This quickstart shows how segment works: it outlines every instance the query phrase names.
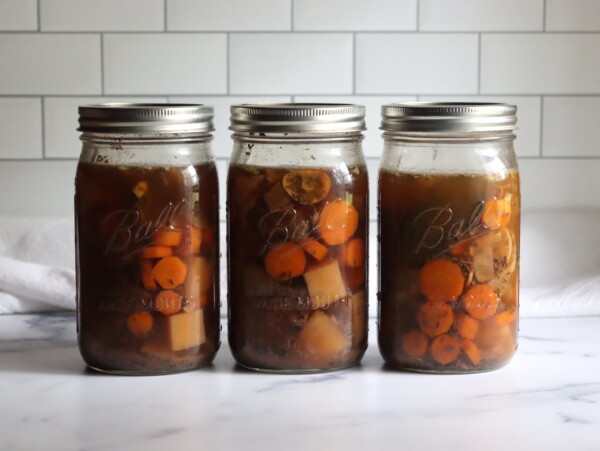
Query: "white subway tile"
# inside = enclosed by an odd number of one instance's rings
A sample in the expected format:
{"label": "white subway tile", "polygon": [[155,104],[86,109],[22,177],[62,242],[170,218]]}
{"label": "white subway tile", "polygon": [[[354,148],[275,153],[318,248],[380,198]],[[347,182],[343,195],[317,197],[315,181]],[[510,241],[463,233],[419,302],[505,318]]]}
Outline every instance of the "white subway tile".
{"label": "white subway tile", "polygon": [[363,150],[366,157],[378,157],[382,154],[383,148],[383,140],[381,136],[382,131],[379,129],[381,121],[381,105],[388,103],[397,103],[417,100],[415,96],[296,96],[295,101],[300,102],[337,103],[350,103],[364,105],[366,112],[365,120],[367,129],[364,133]]}
{"label": "white subway tile", "polygon": [[262,96],[258,97],[222,96],[202,96],[198,97],[169,97],[169,101],[175,103],[198,103],[214,106],[214,120],[215,130],[213,133],[214,139],[212,143],[212,147],[215,157],[227,158],[231,155],[232,145],[232,141],[230,136],[232,132],[228,130],[230,123],[230,107],[232,104],[247,103],[262,103],[267,102],[284,103],[292,101],[290,96]]}
{"label": "white subway tile", "polygon": [[572,207],[583,208],[600,208],[600,176],[600,159],[555,159],[544,158],[540,159],[521,159],[519,163],[521,175],[523,209],[562,208]]}
{"label": "white subway tile", "polygon": [[420,0],[419,18],[420,30],[435,31],[541,31],[543,27],[543,0]]}
{"label": "white subway tile", "polygon": [[596,0],[546,0],[546,31],[600,31],[600,1]]}
{"label": "white subway tile", "polygon": [[327,33],[329,34],[307,33],[284,34],[273,33],[269,34],[231,34],[230,39],[230,91],[235,94],[347,94],[352,92],[352,75],[353,55],[352,34]]}
{"label": "white subway tile", "polygon": [[41,31],[164,31],[164,0],[40,0],[40,9]]}
{"label": "white subway tile", "polygon": [[76,161],[39,161],[21,162],[5,161],[0,164],[0,180],[2,180],[2,189],[0,195],[1,215],[6,216],[41,217],[73,217],[74,180],[76,167]]}
{"label": "white subway tile", "polygon": [[101,90],[100,36],[86,34],[1,34],[0,41],[0,94],[100,94]]}
{"label": "white subway tile", "polygon": [[319,0],[294,0],[294,30],[345,30],[354,31],[377,30],[416,30],[417,0],[329,0],[325,1]]}
{"label": "white subway tile", "polygon": [[401,94],[473,94],[477,93],[478,73],[478,39],[476,34],[358,34],[356,43],[357,73],[356,87],[357,93],[366,94],[396,93]]}
{"label": "white subway tile", "polygon": [[486,34],[482,35],[481,92],[488,94],[559,94],[600,93],[600,60],[598,56],[600,47],[600,34]]}
{"label": "white subway tile", "polygon": [[7,31],[29,31],[37,29],[37,0],[0,0],[0,30]]}
{"label": "white subway tile", "polygon": [[167,0],[167,30],[230,31],[286,31],[291,29],[291,0],[204,0],[200,1],[194,0]]}
{"label": "white subway tile", "polygon": [[598,131],[598,124],[600,124],[600,96],[593,97],[544,97],[543,132],[543,156],[580,157],[600,157],[600,143]]}
{"label": "white subway tile", "polygon": [[517,105],[517,116],[518,120],[516,133],[515,150],[518,156],[540,156],[541,111],[541,98],[537,96],[464,96],[457,97],[451,96],[420,96],[419,100],[427,102],[482,102],[505,103]]}
{"label": "white subway tile", "polygon": [[117,103],[126,103],[130,102],[141,103],[161,103],[166,102],[166,98],[162,97],[145,98],[135,97],[46,97],[44,101],[45,149],[45,154],[46,158],[78,158],[81,150],[81,143],[79,139],[80,134],[76,129],[78,126],[78,106],[83,105],[114,102]]}
{"label": "white subway tile", "polygon": [[0,159],[18,159],[43,158],[42,141],[41,98],[0,98]]}
{"label": "white subway tile", "polygon": [[110,94],[138,95],[169,94],[217,94],[226,92],[227,66],[226,34],[112,34],[104,36],[105,93]]}

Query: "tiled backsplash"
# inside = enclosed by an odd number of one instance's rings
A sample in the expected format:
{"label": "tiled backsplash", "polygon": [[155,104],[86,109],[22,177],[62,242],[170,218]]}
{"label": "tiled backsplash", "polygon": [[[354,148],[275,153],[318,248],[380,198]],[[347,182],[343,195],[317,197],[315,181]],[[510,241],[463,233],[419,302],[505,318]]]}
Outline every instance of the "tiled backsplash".
{"label": "tiled backsplash", "polygon": [[378,128],[380,104],[412,100],[476,100],[515,103],[519,108],[519,128],[516,146],[522,172],[524,208],[575,206],[600,208],[600,147],[597,130],[600,119],[600,0],[173,0],[0,0],[0,215],[71,216],[73,176],[78,152],[77,105],[105,101],[169,102],[197,102],[215,105],[215,149],[223,184],[231,144],[228,130],[229,104],[258,101],[291,101],[354,102],[366,105],[368,114],[365,148],[371,174],[373,200],[377,167],[382,144]]}

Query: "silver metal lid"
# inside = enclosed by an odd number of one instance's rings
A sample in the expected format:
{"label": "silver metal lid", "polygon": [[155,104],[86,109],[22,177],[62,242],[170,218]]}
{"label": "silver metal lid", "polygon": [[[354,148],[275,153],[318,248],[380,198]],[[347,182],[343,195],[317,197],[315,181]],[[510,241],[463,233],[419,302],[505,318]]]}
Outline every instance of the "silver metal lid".
{"label": "silver metal lid", "polygon": [[381,130],[403,133],[459,133],[482,132],[501,132],[515,130],[517,119],[516,114],[517,106],[498,103],[445,103],[410,102],[404,103],[382,105],[382,117]]}
{"label": "silver metal lid", "polygon": [[306,103],[264,103],[260,104],[240,104],[231,106],[231,125],[229,129],[236,132],[291,133],[316,133],[359,132],[366,129],[364,117],[365,109],[363,105],[316,103],[312,104]]}
{"label": "silver metal lid", "polygon": [[78,131],[85,132],[97,133],[170,134],[186,135],[213,132],[213,107],[196,104],[141,104],[119,103],[107,103],[105,104],[79,106],[79,126]]}

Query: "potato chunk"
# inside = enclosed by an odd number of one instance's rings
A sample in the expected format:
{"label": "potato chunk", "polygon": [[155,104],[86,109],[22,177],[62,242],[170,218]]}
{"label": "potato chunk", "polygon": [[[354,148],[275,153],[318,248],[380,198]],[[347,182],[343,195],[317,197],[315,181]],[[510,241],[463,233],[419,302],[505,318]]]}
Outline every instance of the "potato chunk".
{"label": "potato chunk", "polygon": [[202,309],[187,313],[180,313],[169,316],[168,319],[170,344],[172,351],[178,351],[196,347],[201,345],[206,342],[206,337],[204,324],[203,311]]}
{"label": "potato chunk", "polygon": [[299,348],[307,353],[316,357],[320,361],[326,361],[335,358],[336,356],[349,348],[351,344],[350,340],[340,331],[334,320],[322,311],[317,310],[311,316],[297,338],[297,344]]}
{"label": "potato chunk", "polygon": [[313,308],[322,308],[347,296],[347,292],[338,263],[335,259],[322,265],[314,266],[304,273],[304,276]]}

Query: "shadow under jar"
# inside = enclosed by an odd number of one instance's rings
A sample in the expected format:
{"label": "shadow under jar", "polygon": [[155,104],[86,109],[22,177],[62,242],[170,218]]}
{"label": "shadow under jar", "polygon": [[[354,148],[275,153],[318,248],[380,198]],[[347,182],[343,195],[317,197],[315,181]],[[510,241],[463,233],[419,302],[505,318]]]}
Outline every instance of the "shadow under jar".
{"label": "shadow under jar", "polygon": [[79,107],[83,146],[76,175],[75,190],[78,334],[80,352],[89,367],[104,372],[124,374],[157,374],[184,371],[211,364],[219,346],[219,250],[218,185],[216,169],[210,148],[213,108],[200,105],[150,104],[104,104]]}
{"label": "shadow under jar", "polygon": [[379,175],[379,324],[378,335],[380,352],[388,364],[406,370],[437,373],[469,373],[496,369],[509,362],[517,348],[520,209],[519,173],[513,147],[516,107],[502,104],[409,103],[384,105],[382,109],[385,147]]}
{"label": "shadow under jar", "polygon": [[229,343],[236,361],[244,367],[259,371],[292,373],[330,371],[358,364],[367,347],[367,284],[368,180],[361,144],[364,127],[364,107],[355,105],[315,104],[259,104],[231,106],[231,127],[233,131],[234,149],[229,170],[227,202],[228,224],[228,297]]}

